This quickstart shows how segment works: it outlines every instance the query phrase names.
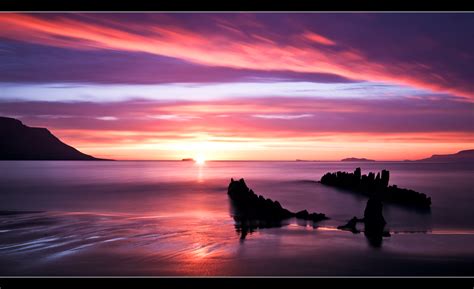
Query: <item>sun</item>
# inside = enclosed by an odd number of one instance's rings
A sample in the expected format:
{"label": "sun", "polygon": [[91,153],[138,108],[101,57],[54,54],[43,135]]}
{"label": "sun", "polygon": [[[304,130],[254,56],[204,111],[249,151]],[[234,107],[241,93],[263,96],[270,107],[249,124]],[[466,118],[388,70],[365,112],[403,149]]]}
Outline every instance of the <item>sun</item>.
{"label": "sun", "polygon": [[197,165],[203,165],[205,162],[206,161],[204,155],[200,154],[195,157],[195,161]]}

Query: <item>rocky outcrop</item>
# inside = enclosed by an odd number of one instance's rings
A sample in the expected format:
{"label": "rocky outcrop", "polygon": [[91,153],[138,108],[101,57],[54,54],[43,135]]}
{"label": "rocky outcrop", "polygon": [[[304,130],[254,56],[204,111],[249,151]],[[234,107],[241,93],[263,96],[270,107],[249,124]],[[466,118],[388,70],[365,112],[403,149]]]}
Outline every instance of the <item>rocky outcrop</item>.
{"label": "rocky outcrop", "polygon": [[320,182],[325,185],[332,186],[345,189],[365,195],[369,197],[375,197],[380,200],[385,202],[396,203],[401,205],[410,206],[423,209],[429,209],[431,205],[431,198],[422,193],[417,192],[413,190],[400,188],[395,185],[389,186],[390,173],[386,170],[376,174],[370,171],[368,175],[361,175],[361,169],[356,167],[356,170],[352,173],[338,171],[334,173],[327,173],[321,178]]}
{"label": "rocky outcrop", "polygon": [[282,226],[282,222],[287,219],[294,217],[299,219],[316,222],[328,219],[326,215],[321,213],[310,213],[306,210],[303,210],[296,213],[290,211],[282,207],[280,203],[256,194],[250,189],[248,187],[243,179],[236,181],[232,178],[228,188],[228,195],[231,201],[233,217],[236,223],[236,228],[239,233],[241,233],[241,239],[244,239],[247,234],[258,228],[263,228],[278,227]]}
{"label": "rocky outcrop", "polygon": [[326,214],[318,213],[312,213],[310,214],[307,210],[303,210],[294,214],[296,218],[306,220],[310,220],[314,222],[320,221],[322,220],[329,219],[324,215]]}
{"label": "rocky outcrop", "polygon": [[238,209],[240,214],[254,219],[281,220],[293,217],[295,214],[284,208],[281,205],[278,201],[274,201],[269,198],[267,199],[260,195],[261,196],[256,195],[252,190],[248,188],[243,178],[238,181],[234,181],[232,178],[228,188],[228,195]]}
{"label": "rocky outcrop", "polygon": [[383,204],[379,199],[375,198],[370,198],[367,203],[366,207],[364,211],[364,218],[358,218],[354,216],[347,224],[337,227],[338,229],[342,230],[346,230],[350,231],[354,233],[360,233],[360,230],[357,229],[357,223],[364,223],[364,234],[368,240],[371,245],[375,247],[380,247],[382,243],[383,237],[389,237],[390,233],[387,231],[385,229],[386,222],[383,216]]}

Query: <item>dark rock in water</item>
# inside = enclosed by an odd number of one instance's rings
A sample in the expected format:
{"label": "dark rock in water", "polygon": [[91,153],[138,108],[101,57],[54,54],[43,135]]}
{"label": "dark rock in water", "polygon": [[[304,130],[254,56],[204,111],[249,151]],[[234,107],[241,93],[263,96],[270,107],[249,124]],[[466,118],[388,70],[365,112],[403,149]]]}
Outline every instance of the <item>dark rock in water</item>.
{"label": "dark rock in water", "polygon": [[381,201],[377,199],[373,198],[372,198],[367,201],[366,209],[365,207],[364,214],[364,220],[366,223],[368,222],[373,225],[378,227],[381,226],[385,226],[386,222],[383,216],[383,205]]}
{"label": "dark rock in water", "polygon": [[354,180],[353,182],[358,184],[360,179],[361,179],[361,168],[356,168],[354,172]]}
{"label": "dark rock in water", "polygon": [[283,220],[294,216],[295,214],[281,207],[280,203],[274,202],[270,199],[266,199],[262,196],[257,196],[253,191],[248,188],[243,179],[236,181],[232,179],[228,188],[228,194],[230,198],[234,203],[235,207],[239,210],[240,215],[244,216],[251,219],[270,220]]}
{"label": "dark rock in water", "polygon": [[325,185],[337,187],[349,190],[371,197],[375,197],[385,202],[389,202],[421,209],[429,209],[431,205],[431,198],[422,193],[417,192],[413,190],[400,188],[395,185],[389,186],[389,181],[390,175],[389,171],[384,170],[376,175],[372,172],[367,175],[361,175],[361,171],[359,167],[352,173],[338,171],[334,173],[327,173],[321,177],[320,182]]}
{"label": "dark rock in water", "polygon": [[296,213],[295,216],[296,218],[306,220],[311,220],[315,222],[323,220],[328,219],[325,215],[326,214],[318,213],[312,213],[310,214],[307,210],[303,210]]}
{"label": "dark rock in water", "polygon": [[377,247],[381,246],[382,242],[382,237],[391,235],[386,231],[384,229],[386,222],[383,216],[383,204],[378,198],[372,198],[368,200],[364,213],[364,233],[371,245]]}
{"label": "dark rock in water", "polygon": [[[385,170],[382,170],[381,186],[384,187],[388,187],[389,181],[389,171]],[[360,168],[359,169],[360,171]]]}
{"label": "dark rock in water", "polygon": [[309,214],[307,210],[303,210],[298,212],[295,214],[296,217],[301,219],[305,219],[309,218]]}
{"label": "dark rock in water", "polygon": [[309,214],[309,220],[313,220],[311,221],[315,222],[328,219],[328,218],[325,214],[321,213],[314,213],[316,212]]}
{"label": "dark rock in water", "polygon": [[371,230],[376,231],[381,228],[385,226],[386,222],[383,216],[383,205],[381,201],[377,199],[373,198],[370,198],[367,202],[366,207],[364,211],[364,221],[367,231],[367,229]]}
{"label": "dark rock in water", "polygon": [[361,232],[356,228],[357,223],[362,222],[364,223],[364,234],[372,246],[377,247],[381,246],[383,237],[389,237],[390,233],[387,231],[385,229],[386,222],[383,216],[383,204],[379,199],[375,198],[370,198],[367,203],[366,207],[364,211],[364,218],[360,218],[354,217],[346,224],[337,228],[341,230],[346,230],[357,233]]}
{"label": "dark rock in water", "polygon": [[236,181],[232,178],[228,188],[228,193],[233,210],[233,216],[236,223],[236,228],[239,233],[241,233],[241,239],[244,239],[247,234],[258,228],[263,228],[280,227],[285,219],[295,217],[299,219],[308,220],[315,222],[328,219],[323,213],[310,213],[306,210],[294,213],[282,207],[278,201],[274,201],[270,199],[266,199],[262,196],[258,196],[250,189],[248,187],[243,179]]}
{"label": "dark rock in water", "polygon": [[365,221],[362,219],[360,219],[355,216],[350,220],[349,220],[347,224],[340,226],[337,227],[337,229],[343,230],[347,230],[352,232],[356,234],[361,232],[356,228],[357,223]]}

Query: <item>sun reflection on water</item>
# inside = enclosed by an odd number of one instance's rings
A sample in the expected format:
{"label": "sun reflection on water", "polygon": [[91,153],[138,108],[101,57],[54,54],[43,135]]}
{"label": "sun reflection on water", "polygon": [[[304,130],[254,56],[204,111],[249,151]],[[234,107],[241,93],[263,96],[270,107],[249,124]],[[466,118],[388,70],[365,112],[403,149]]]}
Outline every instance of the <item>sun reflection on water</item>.
{"label": "sun reflection on water", "polygon": [[203,171],[205,168],[204,169],[204,164],[200,165],[198,163],[197,170],[198,168],[197,178],[197,182],[200,183],[204,182],[204,175]]}

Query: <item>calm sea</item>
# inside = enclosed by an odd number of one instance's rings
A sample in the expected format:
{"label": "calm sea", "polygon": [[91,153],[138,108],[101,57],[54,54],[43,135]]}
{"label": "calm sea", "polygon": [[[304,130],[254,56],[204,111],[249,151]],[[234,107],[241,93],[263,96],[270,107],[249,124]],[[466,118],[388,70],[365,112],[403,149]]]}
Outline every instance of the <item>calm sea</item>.
{"label": "calm sea", "polygon": [[[190,162],[140,162],[124,161],[102,162],[58,161],[1,161],[0,169],[0,275],[255,275],[365,275],[474,275],[474,165],[404,163],[400,162],[352,163],[328,162],[207,162],[202,167]],[[364,235],[334,229],[354,216],[362,216],[367,199],[345,191],[324,186],[315,182],[326,172],[341,170],[351,171],[360,166],[363,173],[388,169],[391,173],[390,183],[425,193],[433,199],[430,213],[386,204],[383,211],[392,237],[384,238],[381,247],[372,247]],[[226,192],[231,177],[242,178],[258,194],[277,200],[291,211],[306,210],[324,213],[332,219],[314,225],[290,220],[281,228],[259,229],[241,240],[230,213],[230,205]]]}

